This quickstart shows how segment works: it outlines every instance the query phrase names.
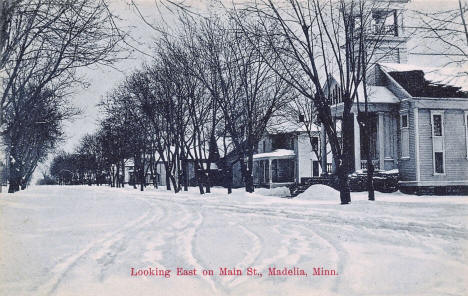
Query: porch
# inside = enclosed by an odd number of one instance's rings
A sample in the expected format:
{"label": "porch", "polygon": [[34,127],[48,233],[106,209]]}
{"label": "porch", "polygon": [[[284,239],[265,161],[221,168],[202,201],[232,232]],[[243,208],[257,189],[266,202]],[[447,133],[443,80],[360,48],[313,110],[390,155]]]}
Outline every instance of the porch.
{"label": "porch", "polygon": [[254,185],[257,187],[265,187],[270,188],[294,184],[295,180],[296,162],[296,156],[293,150],[279,149],[272,152],[266,153],[254,154],[254,161],[253,173]]}
{"label": "porch", "polygon": [[[366,157],[368,152],[376,170],[390,170],[398,168],[398,161],[399,153],[398,151],[399,117],[398,113],[389,110],[387,111],[369,112],[370,144],[366,143],[365,135],[358,123],[357,118],[357,112],[353,112],[353,141],[354,171],[367,168],[367,162]],[[333,162],[332,166],[335,170],[336,166]],[[337,115],[336,120],[341,121]]]}

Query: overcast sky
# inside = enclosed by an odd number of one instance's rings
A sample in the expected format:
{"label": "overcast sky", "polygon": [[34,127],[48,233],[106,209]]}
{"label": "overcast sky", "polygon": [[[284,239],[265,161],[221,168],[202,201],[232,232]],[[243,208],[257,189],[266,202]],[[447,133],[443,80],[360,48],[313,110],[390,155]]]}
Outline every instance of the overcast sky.
{"label": "overcast sky", "polygon": [[[113,66],[117,69],[99,67],[95,67],[88,69],[84,69],[82,73],[89,83],[88,89],[77,89],[73,97],[73,101],[75,105],[83,110],[83,115],[72,122],[66,124],[66,131],[67,139],[62,148],[67,151],[71,152],[85,133],[92,132],[96,129],[96,123],[99,116],[99,111],[96,105],[106,93],[116,86],[125,76],[150,59],[142,54],[134,53],[130,59],[118,63]],[[122,24],[129,27],[130,33],[134,40],[129,42],[142,51],[147,53],[151,53],[151,46],[155,36],[155,32],[147,25],[143,22],[134,9],[127,4],[130,0],[114,0],[111,4],[114,12],[125,20]],[[442,9],[456,6],[459,0],[413,0],[409,6],[410,9]],[[159,12],[154,2],[159,0],[138,0],[137,3],[141,11],[150,22],[156,22],[160,20]],[[436,64],[440,58],[425,57],[409,55],[409,63],[425,65],[432,64]],[[197,7],[203,7],[208,2],[203,0],[185,1]],[[164,15],[165,19],[170,23],[170,16]]]}

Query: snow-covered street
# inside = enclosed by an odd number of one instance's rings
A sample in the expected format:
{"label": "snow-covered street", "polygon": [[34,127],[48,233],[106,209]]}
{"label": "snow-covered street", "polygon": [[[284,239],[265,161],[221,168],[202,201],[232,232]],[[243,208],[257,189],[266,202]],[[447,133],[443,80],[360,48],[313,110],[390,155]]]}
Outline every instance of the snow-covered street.
{"label": "snow-covered street", "polygon": [[[121,189],[92,186],[38,186],[13,195],[2,193],[0,197],[0,295],[464,295],[468,289],[468,197],[419,197],[400,194],[377,194],[375,203],[366,201],[366,193],[352,193],[353,204],[340,206],[335,191],[320,186],[310,189],[307,196],[289,200],[267,195],[269,190],[260,190],[251,196],[238,189],[229,196],[220,188],[202,198],[193,187],[189,193],[174,194],[161,190],[150,189],[142,193],[129,187]],[[280,269],[303,270],[307,275],[271,276],[268,269],[273,267]],[[132,276],[134,270],[171,270],[169,276]],[[220,275],[220,268],[242,270],[242,276]],[[177,276],[177,268],[196,269],[196,275]],[[335,270],[337,275],[313,275],[321,267],[325,270]],[[248,267],[256,268],[257,275],[247,275]],[[213,270],[214,276],[202,275],[202,270]]]}

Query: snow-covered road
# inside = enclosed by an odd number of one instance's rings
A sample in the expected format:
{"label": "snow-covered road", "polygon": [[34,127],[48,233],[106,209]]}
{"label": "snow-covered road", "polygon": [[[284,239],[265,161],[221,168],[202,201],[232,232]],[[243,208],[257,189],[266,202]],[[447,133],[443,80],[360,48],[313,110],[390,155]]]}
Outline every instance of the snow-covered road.
{"label": "snow-covered road", "polygon": [[[334,192],[322,188],[309,192],[309,198],[284,199],[256,194],[248,195],[239,190],[228,197],[223,189],[214,189],[214,193],[201,198],[193,188],[189,193],[172,194],[161,190],[138,191],[129,188],[121,189],[81,186],[67,187],[44,186],[32,188],[14,195],[0,194],[0,295],[466,295],[468,287],[468,197],[419,197],[396,194],[378,194],[376,203],[365,201],[365,193],[352,194],[353,204],[340,206]],[[308,276],[271,276],[268,269],[273,268],[303,270]],[[171,270],[170,276],[132,276],[134,270]],[[220,268],[242,270],[242,276],[220,275]],[[197,271],[195,276],[177,276],[177,267]],[[326,270],[336,270],[336,276],[314,275],[322,267]],[[255,268],[257,275],[246,275],[249,267]],[[214,276],[202,275],[202,270],[213,270]]]}

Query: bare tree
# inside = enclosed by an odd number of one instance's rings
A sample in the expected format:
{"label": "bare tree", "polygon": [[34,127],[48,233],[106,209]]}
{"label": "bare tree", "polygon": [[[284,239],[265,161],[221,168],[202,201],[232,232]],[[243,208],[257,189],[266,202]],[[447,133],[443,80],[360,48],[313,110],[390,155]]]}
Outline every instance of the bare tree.
{"label": "bare tree", "polygon": [[[70,91],[71,87],[78,85],[82,80],[77,74],[76,69],[96,64],[110,64],[118,58],[119,44],[124,34],[116,27],[108,8],[107,4],[104,0],[94,1],[90,0],[70,1],[45,1],[37,0],[30,1],[13,0],[1,2],[0,54],[0,126],[3,130],[4,118],[11,106],[32,98],[42,98],[41,94],[47,89],[51,89],[63,96]],[[24,97],[26,88],[29,98]]]}
{"label": "bare tree", "polygon": [[[197,43],[187,42],[192,51],[190,57],[195,61],[193,75],[199,79],[208,91],[213,101],[220,109],[224,126],[234,144],[237,158],[240,163],[243,178],[248,192],[254,192],[253,179],[253,155],[258,142],[264,134],[268,121],[279,108],[291,97],[290,88],[267,64],[261,57],[258,52],[244,36],[240,28],[236,28],[236,24],[215,16],[196,22],[189,23],[191,36],[189,40],[195,39]],[[270,62],[274,63],[276,56],[270,53]],[[198,29],[194,33],[193,28]]]}
{"label": "bare tree", "polygon": [[449,9],[446,8],[440,11],[430,11],[426,10],[420,11],[413,11],[416,20],[415,29],[417,35],[425,40],[425,42],[420,42],[413,50],[413,54],[422,55],[428,55],[443,56],[448,59],[448,64],[466,64],[468,60],[468,2],[465,0],[458,0],[457,5]]}
{"label": "bare tree", "polygon": [[39,94],[30,94],[36,92],[35,87],[31,87],[14,94],[17,96],[23,98],[10,105],[6,111],[6,130],[1,134],[7,145],[7,151],[9,158],[9,192],[12,193],[25,188],[39,162],[43,160],[56,146],[62,138],[63,134],[63,129],[62,125],[63,121],[72,117],[78,113],[76,109],[68,107],[63,107],[66,103],[61,95],[52,89],[45,89]]}
{"label": "bare tree", "polygon": [[[235,15],[239,25],[247,36],[255,36],[259,25],[262,30],[262,38],[260,43],[257,39],[249,39],[261,54],[267,49],[271,49],[279,61],[276,65],[269,63],[270,58],[262,54],[263,59],[292,87],[303,96],[313,102],[319,120],[324,126],[331,148],[334,161],[337,167],[336,172],[339,182],[341,204],[350,203],[350,192],[347,182],[348,174],[353,168],[352,156],[353,146],[353,118],[351,110],[364,76],[363,69],[370,67],[369,62],[362,66],[361,51],[366,50],[367,63],[376,53],[380,40],[369,41],[366,34],[362,34],[364,28],[368,28],[372,19],[372,8],[379,4],[377,1],[347,1],[343,0],[329,1],[309,0],[305,1],[289,0],[278,3],[271,0],[265,0],[237,7]],[[341,132],[337,131],[330,107],[337,103],[343,104]],[[335,93],[331,83],[323,83],[330,77],[336,77],[338,87]],[[249,23],[249,16],[253,19]]]}

